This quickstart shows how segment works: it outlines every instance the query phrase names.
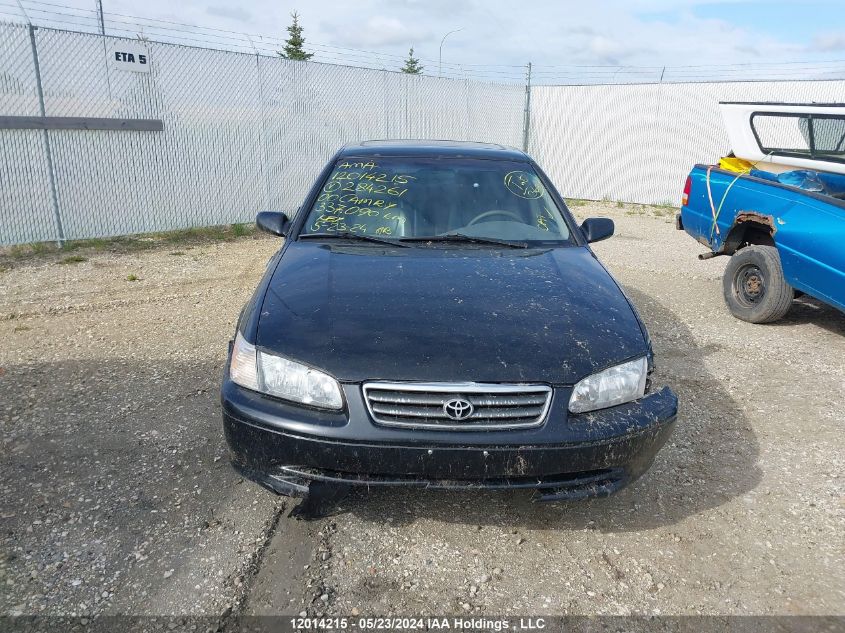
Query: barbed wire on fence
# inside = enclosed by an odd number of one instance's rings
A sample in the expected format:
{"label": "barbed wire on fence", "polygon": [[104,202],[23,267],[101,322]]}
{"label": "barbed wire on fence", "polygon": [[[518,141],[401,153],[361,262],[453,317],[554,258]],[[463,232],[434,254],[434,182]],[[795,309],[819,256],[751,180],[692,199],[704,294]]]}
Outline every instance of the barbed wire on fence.
{"label": "barbed wire on fence", "polygon": [[[790,81],[750,83],[743,81],[658,84],[670,71],[661,67],[548,66],[535,71],[530,89],[523,83],[521,66],[449,66],[444,78],[404,75],[389,67],[397,56],[325,45],[318,64],[286,60],[275,54],[279,39],[220,32],[242,48],[212,46],[198,34],[168,40],[138,25],[110,26],[105,37],[95,28],[70,30],[18,23],[0,22],[0,113],[10,119],[75,119],[159,123],[158,130],[134,131],[11,128],[0,131],[0,244],[97,237],[246,221],[260,209],[293,209],[327,157],[343,143],[363,138],[442,138],[483,141],[527,148],[571,196],[658,203],[674,198],[688,166],[704,156],[721,156],[728,150],[718,119],[718,100],[840,101],[845,81],[797,81],[807,64],[776,66]],[[144,71],[117,66],[113,52],[142,49],[152,62]],[[676,74],[695,77],[701,67],[679,67]],[[823,72],[839,61],[815,62],[815,69]],[[756,71],[770,66],[750,64],[740,67]],[[126,38],[145,38],[128,47]]]}
{"label": "barbed wire on fence", "polygon": [[[845,59],[816,61],[744,62],[717,64],[648,66],[618,65],[581,65],[575,64],[553,65],[533,64],[532,83],[540,85],[556,85],[709,82],[718,81],[767,81],[803,79],[818,80],[845,78]],[[248,33],[158,18],[149,18],[117,12],[103,12],[105,34],[117,37],[140,38],[166,43],[270,56],[274,56],[284,47],[284,39],[273,35]],[[33,25],[99,34],[99,17],[93,9],[85,9],[47,0],[0,0],[0,20],[14,22],[22,19],[21,6]],[[312,62],[397,72],[404,61],[404,56],[386,52],[353,48],[309,41],[304,48],[313,55]],[[424,57],[419,60],[429,69],[438,69],[437,76],[454,79],[468,79],[498,83],[525,83],[527,66],[518,64],[488,64],[449,62]]]}
{"label": "barbed wire on fence", "polygon": [[[443,79],[324,63],[305,63],[257,53],[259,49],[228,50],[148,39],[129,46],[115,34],[4,23],[0,23],[0,112],[13,126],[0,131],[0,245],[51,240],[68,240],[248,221],[262,208],[293,209],[326,158],[340,146],[354,140],[372,138],[427,138],[482,139],[506,145],[519,145],[523,140],[524,87],[516,83]],[[117,67],[113,50],[143,50],[149,69]],[[68,120],[124,122],[136,127],[78,129],[66,127]],[[135,132],[139,121],[158,123],[155,127]],[[30,128],[32,121],[51,128]]]}

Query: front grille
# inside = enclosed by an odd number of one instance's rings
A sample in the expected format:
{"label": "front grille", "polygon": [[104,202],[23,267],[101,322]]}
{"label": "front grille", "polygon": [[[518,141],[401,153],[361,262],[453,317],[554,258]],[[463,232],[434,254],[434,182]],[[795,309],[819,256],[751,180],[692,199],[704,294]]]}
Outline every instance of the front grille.
{"label": "front grille", "polygon": [[551,388],[543,385],[513,385],[466,383],[400,383],[372,382],[363,385],[364,398],[370,414],[376,423],[385,426],[461,430],[506,429],[533,427],[542,425],[547,415],[551,399]]}

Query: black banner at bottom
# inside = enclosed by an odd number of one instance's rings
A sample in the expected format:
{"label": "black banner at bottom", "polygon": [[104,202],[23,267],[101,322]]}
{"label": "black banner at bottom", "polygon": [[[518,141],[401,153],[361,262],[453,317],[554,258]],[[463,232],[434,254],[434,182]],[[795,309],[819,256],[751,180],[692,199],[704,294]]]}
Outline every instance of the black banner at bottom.
{"label": "black banner at bottom", "polygon": [[481,633],[696,633],[845,633],[845,616],[504,616],[452,615],[300,617],[290,616],[241,617],[113,616],[75,617],[45,616],[0,616],[0,633],[167,633],[171,632],[212,633],[290,633],[353,632],[376,633],[424,631],[428,632]]}

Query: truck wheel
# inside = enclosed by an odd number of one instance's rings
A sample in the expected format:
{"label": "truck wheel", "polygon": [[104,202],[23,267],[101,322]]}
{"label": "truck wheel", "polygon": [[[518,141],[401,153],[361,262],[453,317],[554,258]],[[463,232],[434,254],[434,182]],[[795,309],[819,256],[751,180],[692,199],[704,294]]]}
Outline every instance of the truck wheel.
{"label": "truck wheel", "polygon": [[731,257],[723,277],[723,287],[725,300],[732,314],[739,319],[753,323],[766,323],[778,320],[788,312],[794,297],[794,291],[785,281],[777,249],[772,246],[751,245],[738,251]]}

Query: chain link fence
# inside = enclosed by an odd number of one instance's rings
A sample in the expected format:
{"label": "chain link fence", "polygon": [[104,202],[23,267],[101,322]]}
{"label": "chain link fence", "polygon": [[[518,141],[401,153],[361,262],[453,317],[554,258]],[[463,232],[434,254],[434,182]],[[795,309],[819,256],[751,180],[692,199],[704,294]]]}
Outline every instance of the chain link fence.
{"label": "chain link fence", "polygon": [[[0,130],[0,244],[54,239],[57,235],[50,184],[50,170],[47,163],[46,135],[40,130]],[[0,114],[18,116],[37,116],[41,114],[37,90],[37,81],[29,29],[0,25]]]}
{"label": "chain link fence", "polygon": [[[0,244],[100,237],[250,221],[262,209],[295,210],[326,160],[344,143],[371,138],[441,138],[490,141],[512,146],[522,145],[524,86],[414,76],[384,71],[289,61],[280,58],[141,41],[148,53],[150,72],[132,72],[113,68],[107,59],[120,44],[134,40],[0,23],[0,116],[89,117],[162,120],[163,131],[52,129],[0,129]],[[44,108],[39,106],[36,58],[40,71]]]}
{"label": "chain link fence", "polygon": [[719,101],[732,101],[810,103],[842,103],[845,98],[845,80],[819,80],[815,81],[736,82],[621,85],[540,86],[531,89],[531,139],[529,151],[541,164],[564,195],[574,198],[679,206],[685,179],[694,164],[700,163],[713,164],[731,151],[719,109]]}
{"label": "chain link fence", "polygon": [[[4,117],[98,117],[110,120],[155,119],[164,123],[161,131],[98,129],[0,129],[0,244],[91,238],[250,221],[260,209],[294,211],[325,161],[344,143],[370,138],[432,138],[485,141],[522,148],[526,131],[530,151],[567,197],[677,204],[686,174],[695,162],[713,162],[730,150],[717,107],[720,100],[811,102],[843,100],[845,80],[814,81],[536,86],[530,89],[530,119],[524,116],[526,86],[411,75],[379,70],[290,61],[275,57],[67,31],[0,23],[0,121]],[[150,72],[130,72],[109,62],[115,51],[130,44],[146,49]]]}

